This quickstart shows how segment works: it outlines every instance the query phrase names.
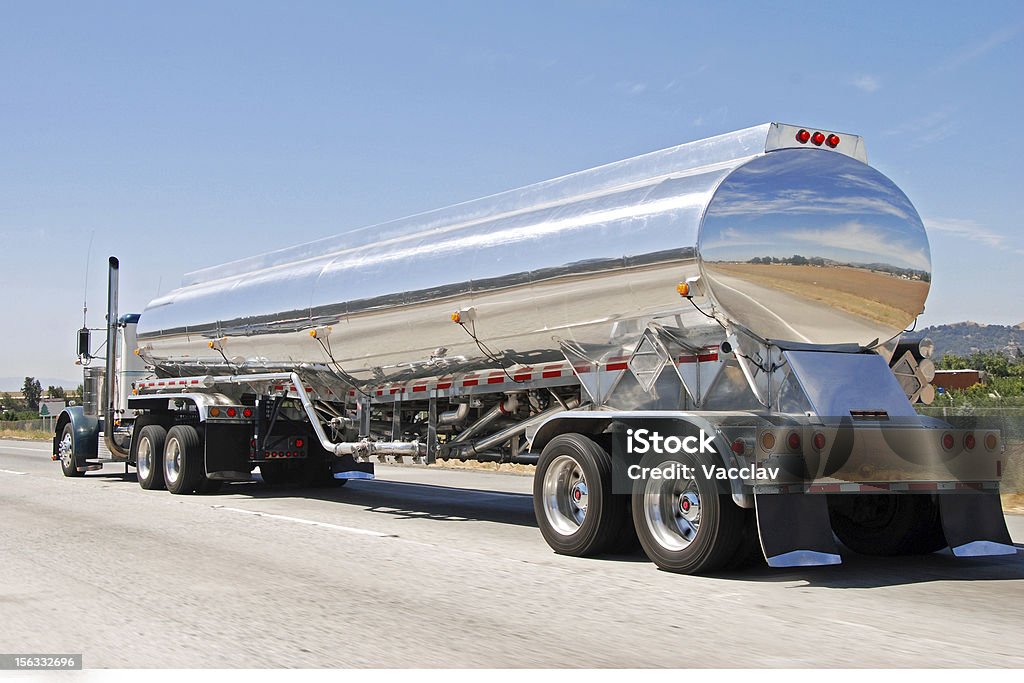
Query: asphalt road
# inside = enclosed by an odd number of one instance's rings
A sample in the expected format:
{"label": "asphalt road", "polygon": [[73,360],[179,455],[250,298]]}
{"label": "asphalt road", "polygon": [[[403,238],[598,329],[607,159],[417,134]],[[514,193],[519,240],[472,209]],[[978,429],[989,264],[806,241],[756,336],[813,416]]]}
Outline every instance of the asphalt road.
{"label": "asphalt road", "polygon": [[[956,559],[943,553],[908,560],[847,556],[843,566],[797,570],[760,569],[711,577],[688,577],[660,572],[642,556],[590,559],[561,557],[550,552],[533,523],[529,477],[479,472],[381,466],[378,479],[329,490],[269,490],[257,483],[232,485],[216,496],[178,496],[142,489],[116,465],[79,479],[64,479],[44,444],[0,440],[0,653],[82,653],[85,667],[519,667],[523,666],[692,667],[1024,666],[1024,552],[1009,558]],[[1024,516],[1009,517],[1014,542],[1024,542]]]}

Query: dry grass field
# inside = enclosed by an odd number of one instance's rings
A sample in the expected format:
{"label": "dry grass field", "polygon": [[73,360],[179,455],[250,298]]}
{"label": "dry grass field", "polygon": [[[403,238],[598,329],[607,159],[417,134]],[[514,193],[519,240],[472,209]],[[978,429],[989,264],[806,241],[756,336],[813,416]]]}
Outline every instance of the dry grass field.
{"label": "dry grass field", "polygon": [[929,283],[921,281],[904,279],[880,272],[842,266],[826,267],[802,265],[720,263],[712,265],[714,270],[806,299],[820,302],[861,317],[895,326],[903,325],[909,316],[920,314],[920,306],[928,291]]}
{"label": "dry grass field", "polygon": [[39,430],[32,430],[10,429],[5,428],[0,430],[0,439],[26,440],[41,441],[50,441],[54,436],[48,432]]}

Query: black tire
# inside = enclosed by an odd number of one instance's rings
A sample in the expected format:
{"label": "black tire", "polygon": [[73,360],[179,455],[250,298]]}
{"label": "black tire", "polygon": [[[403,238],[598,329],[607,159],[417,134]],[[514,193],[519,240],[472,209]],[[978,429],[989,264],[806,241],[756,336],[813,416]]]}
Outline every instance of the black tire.
{"label": "black tire", "polygon": [[177,425],[168,430],[164,452],[164,474],[166,487],[172,494],[190,494],[195,492],[197,487],[205,476],[204,456],[201,441],[197,430],[189,425]]}
{"label": "black tire", "polygon": [[62,473],[66,477],[83,477],[85,473],[77,468],[85,466],[84,458],[81,458],[76,451],[74,428],[70,421],[63,426],[60,439],[57,445],[57,454],[61,464]]}
{"label": "black tire", "polygon": [[[165,489],[163,462],[163,456],[167,433],[162,425],[148,424],[143,426],[136,436],[132,440],[130,456],[137,469],[137,478],[141,488],[148,490]],[[139,461],[140,455],[144,459],[141,468]]]}
{"label": "black tire", "polygon": [[269,461],[260,463],[259,467],[262,480],[267,486],[274,487],[284,486],[294,480],[294,475],[293,470],[288,461],[282,460],[277,461]]}
{"label": "black tire", "polygon": [[[638,536],[645,553],[660,569],[676,573],[691,574],[712,572],[723,568],[732,562],[747,559],[738,549],[744,538],[744,526],[747,521],[746,511],[735,504],[730,494],[722,491],[716,483],[702,475],[701,464],[710,464],[710,459],[700,454],[681,453],[647,458],[641,467],[662,468],[676,463],[690,467],[695,474],[690,480],[674,480],[638,479],[634,481],[632,501],[633,516]],[[688,523],[680,522],[694,510],[700,513]],[[689,499],[685,512],[681,507],[684,497]],[[686,528],[689,536],[679,530]],[[684,488],[677,494],[676,487]]]}
{"label": "black tire", "polygon": [[628,512],[625,497],[612,495],[612,460],[608,453],[591,439],[579,434],[564,434],[554,438],[545,447],[538,462],[534,480],[533,504],[538,525],[545,540],[556,553],[574,556],[593,556],[611,551],[624,538],[628,538],[626,527]]}
{"label": "black tire", "polygon": [[311,452],[306,459],[298,461],[299,467],[297,482],[300,486],[320,488],[344,486],[347,480],[334,478],[331,462],[323,452]]}
{"label": "black tire", "polygon": [[946,543],[940,520],[938,503],[931,494],[847,494],[829,496],[830,521],[835,534],[845,546],[856,553],[878,556],[914,555],[928,554],[946,547]]}
{"label": "black tire", "polygon": [[[609,552],[614,554],[629,555],[640,553],[641,548],[633,520],[630,502],[631,498],[630,494],[611,494],[620,500],[618,507],[622,508],[623,520],[621,531],[610,547]],[[588,437],[608,453],[612,454],[613,444],[613,434],[605,432],[598,434],[588,435]]]}

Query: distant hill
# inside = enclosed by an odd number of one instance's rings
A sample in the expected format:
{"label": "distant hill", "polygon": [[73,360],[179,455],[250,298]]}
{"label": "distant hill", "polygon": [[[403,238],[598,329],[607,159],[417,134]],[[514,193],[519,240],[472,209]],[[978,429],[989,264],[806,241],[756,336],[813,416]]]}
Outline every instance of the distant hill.
{"label": "distant hill", "polygon": [[[50,386],[58,386],[67,389],[75,390],[82,382],[82,379],[77,380],[73,380],[44,377],[37,377],[44,391]],[[0,392],[21,392],[24,384],[24,376],[19,377],[0,377]]]}
{"label": "distant hill", "polygon": [[1016,326],[994,325],[985,325],[974,322],[963,322],[927,327],[916,331],[912,336],[914,338],[927,337],[932,339],[935,344],[935,360],[946,354],[966,356],[978,351],[1007,351],[1016,347],[1024,353],[1024,323]]}

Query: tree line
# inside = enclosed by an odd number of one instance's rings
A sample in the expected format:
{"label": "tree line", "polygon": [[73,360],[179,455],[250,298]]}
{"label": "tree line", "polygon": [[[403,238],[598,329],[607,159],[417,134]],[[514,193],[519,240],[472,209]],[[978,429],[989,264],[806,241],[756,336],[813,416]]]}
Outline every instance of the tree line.
{"label": "tree line", "polygon": [[[0,394],[0,421],[13,421],[37,419],[39,415],[39,406],[42,398],[67,399],[68,395],[64,388],[51,385],[44,391],[39,380],[33,377],[25,377],[21,397],[17,398],[6,392]],[[79,385],[76,395],[81,397],[83,387]]]}

